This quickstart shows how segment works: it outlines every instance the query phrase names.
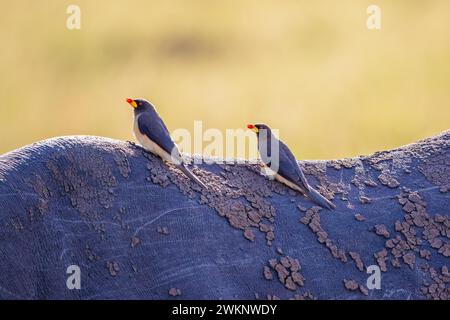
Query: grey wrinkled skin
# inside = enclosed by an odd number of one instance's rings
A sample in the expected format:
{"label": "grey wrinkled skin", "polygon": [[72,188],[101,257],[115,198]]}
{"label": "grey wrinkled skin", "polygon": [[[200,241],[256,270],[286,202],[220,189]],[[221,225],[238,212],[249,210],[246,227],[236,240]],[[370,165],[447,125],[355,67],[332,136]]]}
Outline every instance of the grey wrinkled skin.
{"label": "grey wrinkled skin", "polygon": [[[323,210],[313,214],[316,224],[320,215],[320,227],[299,220],[312,215],[314,205],[304,197],[260,175],[258,165],[252,164],[189,166],[210,189],[201,191],[178,170],[132,144],[105,138],[80,136],[56,138],[39,142],[0,156],[0,299],[249,299],[273,297],[287,299],[307,293],[318,299],[409,299],[448,298],[448,282],[443,281],[442,267],[450,265],[447,248],[450,232],[445,236],[449,221],[450,131],[412,145],[366,157],[329,161],[306,161],[300,163],[311,185],[333,200],[338,208],[332,212]],[[382,272],[381,290],[368,290],[368,295],[345,287],[344,280],[353,280],[365,287],[368,274],[358,268],[348,252],[357,252],[365,266],[384,264],[378,253],[387,247],[386,272]],[[270,267],[269,259],[280,260],[285,255],[299,261],[304,284],[289,288],[290,281]],[[393,266],[394,252],[385,242],[398,236],[404,241],[408,237],[412,248],[402,250],[399,268]],[[81,290],[68,290],[66,268],[77,264],[81,270]],[[435,220],[439,235],[429,236],[417,212],[421,212]],[[398,231],[396,221],[409,223],[416,236]],[[274,275],[272,281],[265,278],[264,266]],[[435,287],[428,288],[436,282],[442,284],[437,297]],[[430,254],[429,261],[420,256],[426,249]],[[416,195],[421,199],[414,203],[397,197],[415,199]],[[177,296],[168,295],[170,290],[174,288],[179,289]],[[354,216],[359,213],[366,219],[359,222]],[[336,250],[341,250],[346,257],[337,258]]]}

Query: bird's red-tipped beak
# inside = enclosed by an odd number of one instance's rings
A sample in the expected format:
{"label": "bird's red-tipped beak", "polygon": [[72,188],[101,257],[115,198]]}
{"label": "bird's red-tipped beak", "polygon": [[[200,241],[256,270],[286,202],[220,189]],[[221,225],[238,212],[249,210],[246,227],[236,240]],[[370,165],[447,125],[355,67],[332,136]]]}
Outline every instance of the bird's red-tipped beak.
{"label": "bird's red-tipped beak", "polygon": [[137,106],[137,104],[133,99],[127,98],[126,101],[128,103],[133,107],[136,108]]}
{"label": "bird's red-tipped beak", "polygon": [[251,124],[249,124],[248,123],[247,128],[255,132],[256,133],[258,133],[259,129],[258,131],[258,128]]}

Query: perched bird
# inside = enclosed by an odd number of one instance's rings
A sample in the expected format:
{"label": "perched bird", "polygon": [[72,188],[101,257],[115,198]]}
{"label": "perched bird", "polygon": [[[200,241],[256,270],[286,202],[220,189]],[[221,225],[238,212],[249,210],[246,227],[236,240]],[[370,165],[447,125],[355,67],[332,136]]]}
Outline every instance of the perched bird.
{"label": "perched bird", "polygon": [[[291,188],[300,192],[314,202],[322,207],[330,209],[335,209],[336,207],[333,203],[324,197],[316,190],[310,186],[303,172],[299,166],[295,157],[287,146],[281,141],[276,138],[269,127],[264,124],[249,124],[247,127],[256,133],[258,138],[258,148],[262,161],[267,169],[274,175],[275,179]],[[278,168],[276,171],[270,170],[274,160],[278,160]],[[273,146],[277,145],[278,141],[278,156],[271,150]]]}
{"label": "perched bird", "polygon": [[187,167],[182,158],[178,148],[171,138],[168,130],[155,108],[151,103],[143,99],[131,99],[129,98],[125,100],[134,108],[134,134],[139,143],[148,151],[158,156],[164,160],[173,164],[192,180],[204,188],[206,187]]}

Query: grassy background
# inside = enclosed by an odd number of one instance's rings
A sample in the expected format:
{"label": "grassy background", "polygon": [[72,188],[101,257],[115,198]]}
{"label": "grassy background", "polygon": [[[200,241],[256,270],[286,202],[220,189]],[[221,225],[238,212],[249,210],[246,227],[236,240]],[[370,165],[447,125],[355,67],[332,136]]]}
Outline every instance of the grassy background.
{"label": "grassy background", "polygon": [[[27,1],[2,1],[0,72],[0,153],[52,136],[79,134],[101,135],[124,140],[132,138],[131,130],[132,112],[124,102],[125,97],[145,97],[154,102],[170,129],[181,128],[192,129],[194,120],[203,120],[203,128],[241,128],[250,122],[264,122],[280,130],[281,138],[290,145],[297,157],[305,159],[326,159],[363,154],[412,142],[450,128],[450,1],[401,0],[351,1],[274,1],[261,0],[193,1],[111,1],[101,0],[53,1],[49,0]],[[366,7],[374,2],[382,11],[382,31],[371,31],[366,28]],[[78,4],[81,8],[81,31],[66,30],[66,9],[69,4]]]}

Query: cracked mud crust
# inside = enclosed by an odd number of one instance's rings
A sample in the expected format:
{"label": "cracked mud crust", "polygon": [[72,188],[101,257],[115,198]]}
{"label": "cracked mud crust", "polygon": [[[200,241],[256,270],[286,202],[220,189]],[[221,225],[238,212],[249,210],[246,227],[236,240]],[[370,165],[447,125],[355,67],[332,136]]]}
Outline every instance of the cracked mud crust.
{"label": "cracked mud crust", "polygon": [[[190,284],[175,274],[180,270],[190,277],[220,269],[221,274],[229,272],[244,279],[238,294],[231,294],[227,287],[234,280],[217,279],[217,290],[204,298],[265,297],[269,299],[311,299],[352,297],[378,299],[386,298],[449,299],[450,220],[449,216],[450,160],[450,131],[437,136],[400,148],[354,159],[299,162],[310,184],[338,207],[333,211],[322,209],[294,191],[262,175],[260,165],[246,162],[239,164],[194,164],[191,157],[189,167],[208,187],[203,190],[173,166],[150,154],[135,144],[97,137],[61,137],[40,142],[0,156],[0,202],[4,230],[19,244],[24,237],[46,237],[44,225],[60,236],[51,242],[61,260],[73,259],[93,268],[93,276],[112,281],[145,281],[145,270],[152,270],[148,285],[152,297],[180,296],[183,291],[183,298],[200,297]],[[368,290],[364,285],[367,278],[366,269],[368,265],[378,265],[382,273],[388,273],[397,280],[379,290]],[[35,252],[45,256],[48,249],[38,241],[25,251],[32,256]],[[189,249],[193,255],[173,264],[184,251],[184,239],[190,239]],[[152,248],[165,244],[175,246],[159,251]],[[73,237],[73,228],[83,228],[81,235]],[[120,250],[114,253],[107,246],[111,243]],[[81,244],[83,249],[80,255],[75,247]],[[151,266],[161,261],[161,269]],[[214,287],[214,275],[208,282]],[[214,238],[220,234],[220,243]],[[120,286],[110,285],[119,291]],[[89,235],[85,243],[83,235]]]}

